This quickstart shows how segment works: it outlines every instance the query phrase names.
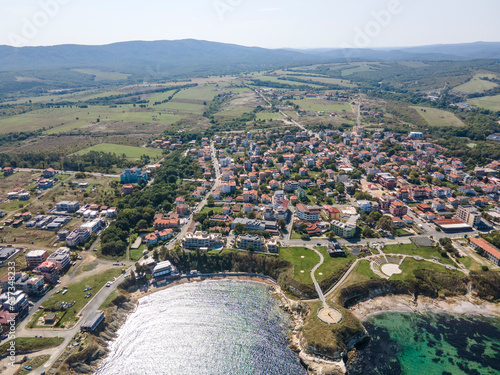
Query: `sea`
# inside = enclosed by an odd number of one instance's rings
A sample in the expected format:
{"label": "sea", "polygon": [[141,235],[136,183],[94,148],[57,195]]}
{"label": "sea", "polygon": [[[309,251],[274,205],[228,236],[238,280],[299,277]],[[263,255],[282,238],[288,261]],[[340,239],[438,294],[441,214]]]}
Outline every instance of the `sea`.
{"label": "sea", "polygon": [[428,313],[423,315],[416,313],[400,313],[388,312],[371,316],[364,324],[372,339],[357,351],[356,359],[347,366],[349,375],[394,375],[398,374],[421,375],[500,375],[500,319],[494,318]]}
{"label": "sea", "polygon": [[308,375],[299,362],[298,355],[289,349],[287,337],[290,331],[290,318],[279,306],[279,302],[269,294],[270,287],[261,283],[233,280],[219,280],[183,284],[163,290],[140,299],[137,310],[130,314],[122,327],[118,330],[116,339],[109,344],[110,352],[96,373],[100,375],[183,375],[187,374],[206,375],[285,375]]}

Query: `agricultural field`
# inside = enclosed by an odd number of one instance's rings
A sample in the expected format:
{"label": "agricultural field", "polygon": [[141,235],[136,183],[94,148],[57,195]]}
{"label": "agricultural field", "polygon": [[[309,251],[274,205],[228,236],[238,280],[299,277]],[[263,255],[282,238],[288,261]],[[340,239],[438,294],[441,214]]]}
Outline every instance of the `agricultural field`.
{"label": "agricultural field", "polygon": [[195,114],[202,115],[205,109],[205,106],[201,104],[189,103],[185,102],[181,102],[177,99],[174,98],[172,101],[158,105],[153,108],[160,109],[168,111],[171,113],[179,114],[190,113]]}
{"label": "agricultural field", "polygon": [[206,101],[210,101],[221,92],[216,91],[214,86],[210,85],[205,85],[203,86],[199,86],[186,89],[180,91],[175,97],[177,100]]}
{"label": "agricultural field", "polygon": [[345,112],[352,113],[352,106],[348,103],[339,103],[326,100],[322,99],[316,99],[313,98],[309,99],[304,99],[292,100],[293,103],[298,105],[302,110],[306,110],[314,112],[322,111],[331,112]]}
{"label": "agricultural field", "polygon": [[441,127],[445,126],[458,127],[462,127],[466,125],[451,112],[446,111],[434,108],[412,106],[411,108],[415,109],[420,116],[431,126],[436,126]]}
{"label": "agricultural field", "polygon": [[105,80],[110,81],[114,81],[127,80],[130,75],[131,74],[127,74],[115,72],[107,72],[94,69],[72,69],[73,71],[84,74],[93,75],[95,81],[103,81]]}
{"label": "agricultural field", "polygon": [[342,69],[341,75],[343,76],[347,76],[351,75],[355,73],[361,73],[373,71],[377,70],[379,69],[374,68],[371,63],[363,63],[359,64],[354,64],[354,66],[346,69]]}
{"label": "agricultural field", "polygon": [[260,112],[256,114],[257,121],[258,120],[274,120],[283,119],[284,117],[281,113],[277,112]]}
{"label": "agricultural field", "polygon": [[304,75],[305,76],[291,76],[289,77],[296,78],[306,80],[310,80],[329,84],[342,86],[349,87],[349,88],[356,87],[356,85],[352,83],[348,80],[345,80],[336,78],[324,77],[320,77]]}
{"label": "agricultural field", "polygon": [[494,96],[488,96],[477,98],[470,99],[466,102],[471,105],[472,105],[489,110],[494,111],[500,111],[500,95],[496,95]]}
{"label": "agricultural field", "polygon": [[88,153],[92,151],[111,153],[118,155],[124,155],[128,158],[133,159],[139,159],[142,155],[146,155],[153,159],[158,158],[162,153],[163,150],[149,147],[136,147],[105,143],[101,143],[84,149],[73,154],[78,155],[83,155]]}
{"label": "agricultural field", "polygon": [[135,108],[131,105],[125,105],[112,108],[105,106],[90,106],[87,108],[72,107],[52,108],[46,108],[6,118],[0,120],[0,133],[4,133],[45,129],[48,134],[55,134],[81,128],[101,127],[106,125],[107,122],[124,122],[147,123],[159,122],[163,124],[171,124],[181,119],[181,116],[159,111],[146,110]]}
{"label": "agricultural field", "polygon": [[467,82],[463,84],[453,88],[453,91],[463,93],[481,93],[488,90],[495,88],[499,85],[498,84],[480,78],[494,78],[498,77],[494,74],[476,74]]}
{"label": "agricultural field", "polygon": [[256,78],[262,81],[288,85],[293,86],[302,86],[306,85],[315,88],[324,88],[323,86],[319,85],[312,84],[293,81],[284,80],[282,79],[277,79],[281,77],[267,76],[258,76]]}

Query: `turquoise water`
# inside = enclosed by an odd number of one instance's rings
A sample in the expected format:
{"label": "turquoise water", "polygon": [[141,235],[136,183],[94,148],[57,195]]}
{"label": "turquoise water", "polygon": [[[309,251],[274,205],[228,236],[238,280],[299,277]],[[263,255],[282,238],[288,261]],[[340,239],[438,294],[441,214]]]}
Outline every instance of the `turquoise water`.
{"label": "turquoise water", "polygon": [[227,374],[232,375],[305,375],[307,371],[300,365],[297,355],[288,348],[287,336],[290,322],[288,317],[279,307],[278,302],[269,295],[269,287],[263,284],[241,281],[225,280],[185,284],[164,290],[141,299],[137,310],[128,317],[126,322],[118,332],[118,338],[110,344],[110,353],[96,374],[103,375],[144,375],[155,374],[182,375],[186,374],[207,375]]}
{"label": "turquoise water", "polygon": [[401,374],[416,375],[420,374],[431,375],[492,375],[500,374],[500,321],[494,318],[454,316],[442,314],[384,313],[372,317],[364,324],[371,337],[371,341],[358,351],[357,359],[348,366],[348,375],[388,375]]}

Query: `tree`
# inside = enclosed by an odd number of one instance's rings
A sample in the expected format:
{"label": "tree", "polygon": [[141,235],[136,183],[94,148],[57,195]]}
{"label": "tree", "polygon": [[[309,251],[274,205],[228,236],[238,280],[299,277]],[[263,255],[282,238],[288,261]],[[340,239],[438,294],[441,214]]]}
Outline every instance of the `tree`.
{"label": "tree", "polygon": [[286,229],[286,221],[282,218],[280,219],[279,219],[277,223],[280,229],[283,231]]}
{"label": "tree", "polygon": [[246,230],[246,226],[240,223],[236,223],[234,229],[234,233],[239,235],[240,234],[244,233]]}
{"label": "tree", "polygon": [[251,219],[255,219],[256,215],[255,211],[250,211],[248,214],[248,218]]}
{"label": "tree", "polygon": [[345,185],[344,187],[343,183],[339,183],[336,187],[337,192],[341,194],[345,192]]}
{"label": "tree", "polygon": [[394,233],[393,223],[391,217],[384,215],[378,220],[377,225],[380,229]]}
{"label": "tree", "polygon": [[208,207],[214,207],[214,199],[212,194],[211,193],[207,200],[207,203]]}

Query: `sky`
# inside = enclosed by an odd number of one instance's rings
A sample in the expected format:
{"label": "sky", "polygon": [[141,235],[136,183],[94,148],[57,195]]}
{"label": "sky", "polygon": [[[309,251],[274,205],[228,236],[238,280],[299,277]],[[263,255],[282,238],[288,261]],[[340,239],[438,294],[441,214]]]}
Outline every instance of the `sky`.
{"label": "sky", "polygon": [[131,40],[169,40],[190,38],[268,48],[337,48],[356,47],[361,48],[394,47],[485,41],[500,41],[500,23],[497,19],[500,12],[500,2],[495,0],[306,0],[79,0],[0,0],[0,45],[25,46],[68,44],[87,44],[98,45]]}

